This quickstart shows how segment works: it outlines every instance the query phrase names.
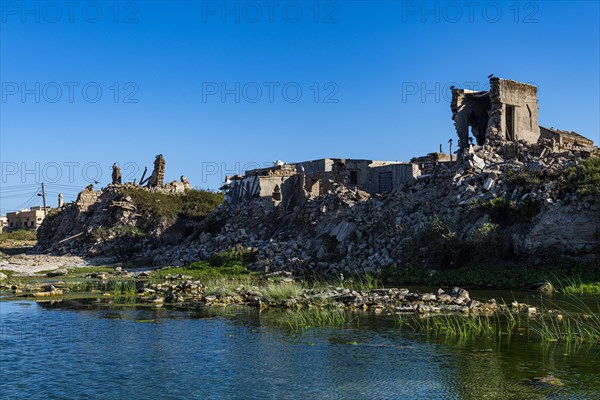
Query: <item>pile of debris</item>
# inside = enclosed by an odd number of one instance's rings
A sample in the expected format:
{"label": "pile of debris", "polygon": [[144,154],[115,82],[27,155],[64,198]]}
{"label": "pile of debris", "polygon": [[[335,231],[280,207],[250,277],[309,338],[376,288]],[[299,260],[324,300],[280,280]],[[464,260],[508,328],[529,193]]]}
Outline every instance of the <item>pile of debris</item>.
{"label": "pile of debris", "polygon": [[205,258],[237,246],[254,249],[256,253],[255,269],[262,271],[290,270],[297,274],[316,272],[334,274],[373,271],[392,266],[453,265],[472,258],[473,252],[481,257],[529,257],[550,250],[560,254],[584,257],[598,255],[599,205],[596,198],[580,194],[568,181],[569,172],[577,169],[578,162],[587,156],[576,151],[552,152],[542,145],[528,145],[521,143],[470,146],[463,156],[464,162],[454,165],[441,163],[432,173],[386,195],[372,195],[340,185],[335,189],[291,210],[285,211],[281,207],[271,208],[258,201],[220,207],[198,227],[198,233],[180,244],[146,252],[159,264],[179,265]]}
{"label": "pile of debris", "polygon": [[[551,252],[578,257],[598,256],[599,206],[597,198],[579,193],[569,177],[580,168],[579,163],[590,155],[576,150],[553,151],[543,144],[533,145],[517,142],[499,142],[465,148],[459,163],[440,163],[432,172],[386,194],[370,194],[337,183],[326,193],[287,209],[282,206],[272,207],[259,200],[220,206],[204,219],[158,218],[148,219],[136,203],[124,193],[129,185],[112,185],[100,191],[87,190],[81,193],[77,202],[68,205],[58,214],[48,217],[40,229],[38,249],[42,251],[91,257],[117,255],[142,260],[149,264],[177,266],[208,258],[233,248],[251,249],[255,254],[253,269],[265,272],[290,271],[297,275],[312,274],[349,274],[380,271],[386,268],[433,266],[438,267],[462,265],[467,260],[489,261],[511,257],[532,259],[532,255]],[[136,234],[143,225],[146,234]]]}

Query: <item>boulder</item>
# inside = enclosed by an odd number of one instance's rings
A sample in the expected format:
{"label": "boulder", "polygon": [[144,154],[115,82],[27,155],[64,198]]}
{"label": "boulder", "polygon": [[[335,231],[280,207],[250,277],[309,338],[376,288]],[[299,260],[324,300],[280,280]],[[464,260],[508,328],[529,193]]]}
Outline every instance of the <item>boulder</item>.
{"label": "boulder", "polygon": [[56,277],[63,276],[68,274],[68,270],[64,268],[61,268],[50,271],[47,273],[46,274],[47,277]]}

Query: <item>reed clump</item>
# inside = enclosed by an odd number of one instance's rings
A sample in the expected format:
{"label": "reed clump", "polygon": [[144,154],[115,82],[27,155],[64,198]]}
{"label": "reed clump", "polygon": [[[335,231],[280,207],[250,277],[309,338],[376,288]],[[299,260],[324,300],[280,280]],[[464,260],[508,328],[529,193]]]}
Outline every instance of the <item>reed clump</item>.
{"label": "reed clump", "polygon": [[277,313],[271,313],[272,320],[275,324],[293,331],[300,331],[313,328],[336,327],[347,327],[358,322],[358,316],[342,309],[330,308],[315,308],[311,309],[307,309]]}
{"label": "reed clump", "polygon": [[[499,311],[489,314],[471,314],[467,315],[455,314],[427,315],[423,316],[415,314],[397,316],[397,322],[400,327],[429,335],[451,337],[464,339],[476,337],[499,338],[504,336],[509,337],[513,335],[525,336],[531,341],[600,344],[600,304],[596,311],[580,302],[580,307],[574,311],[569,311],[559,308],[542,306],[534,315],[526,315],[521,312],[511,311]],[[574,303],[579,300],[573,299]]]}

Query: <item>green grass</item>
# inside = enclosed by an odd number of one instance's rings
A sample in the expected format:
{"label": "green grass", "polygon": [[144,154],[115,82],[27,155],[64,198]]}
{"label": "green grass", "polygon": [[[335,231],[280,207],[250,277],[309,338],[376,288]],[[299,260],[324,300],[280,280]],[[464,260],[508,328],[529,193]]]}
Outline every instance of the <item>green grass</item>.
{"label": "green grass", "polygon": [[532,333],[539,337],[545,342],[555,342],[560,341],[574,343],[593,343],[600,344],[600,314],[582,314],[584,315],[568,316],[560,320],[556,318],[548,317],[541,318],[534,323],[531,329]]}
{"label": "green grass", "polygon": [[[68,274],[62,277],[65,278],[70,277],[83,276],[94,272],[98,272],[98,273],[102,272],[111,273],[115,271],[115,267],[110,267],[107,266],[103,267],[83,267],[79,268],[75,267],[67,268]],[[35,274],[43,276],[50,272],[56,271],[54,270],[43,270],[38,272]]]}
{"label": "green grass", "polygon": [[407,327],[415,331],[438,336],[465,338],[477,336],[478,337],[500,337],[503,335],[510,335],[517,329],[521,322],[515,316],[509,313],[495,313],[492,315],[466,315],[452,314],[430,315],[422,316],[414,314],[398,316],[397,322],[400,327]]}
{"label": "green grass", "polygon": [[594,283],[581,283],[574,285],[569,285],[563,289],[565,293],[574,294],[600,294],[600,282],[596,282]]}
{"label": "green grass", "polygon": [[376,289],[384,288],[384,285],[382,279],[373,275],[369,273],[365,273],[363,274],[356,274],[347,279],[340,283],[341,286],[345,288],[350,290],[361,291],[370,291]]}
{"label": "green grass", "polygon": [[207,215],[219,205],[223,203],[223,194],[200,190],[187,190],[181,194],[172,194],[157,192],[152,192],[141,189],[126,189],[122,195],[124,197],[129,196],[143,216],[149,219],[160,217],[171,219],[181,217],[195,219],[201,219]]}
{"label": "green grass", "polygon": [[4,273],[9,279],[15,274],[15,271],[11,270],[0,269],[0,273]]}
{"label": "green grass", "polygon": [[109,280],[106,284],[106,291],[112,291],[115,296],[130,297],[135,297],[137,293],[137,288],[135,280]]}
{"label": "green grass", "polygon": [[583,282],[580,277],[572,277],[560,279],[557,279],[557,286],[561,292],[569,294],[600,294],[600,282]]}
{"label": "green grass", "polygon": [[[600,304],[595,311],[581,303],[579,309],[575,312],[564,311],[554,305],[550,308],[544,306],[539,309],[539,315],[530,318],[519,313],[497,312],[491,315],[476,314],[472,315],[446,314],[421,316],[416,314],[399,315],[397,320],[399,327],[406,327],[414,331],[436,336],[452,337],[464,339],[477,337],[498,338],[514,335],[526,336],[528,340],[546,342],[587,343],[600,344]],[[577,300],[574,296],[572,301],[576,304]]]}
{"label": "green grass", "polygon": [[200,280],[230,278],[240,278],[255,277],[260,274],[250,272],[247,268],[248,263],[252,261],[254,253],[248,250],[239,248],[235,248],[216,255],[207,260],[197,261],[182,267],[176,267],[163,269],[156,271],[152,274],[153,280],[159,280],[164,279],[168,275],[175,275],[180,274],[190,276],[196,280]]}
{"label": "green grass", "polygon": [[509,263],[492,265],[488,264],[475,264],[454,268],[427,268],[419,267],[405,268],[389,267],[382,270],[380,277],[384,284],[389,286],[401,284],[425,286],[445,286],[490,287],[506,289],[518,289],[527,288],[539,282],[550,281],[560,290],[562,286],[568,286],[567,282],[575,282],[585,284],[600,282],[600,269],[593,265],[560,260],[557,256],[555,259],[542,260],[538,266],[524,266],[517,262],[516,264]]}
{"label": "green grass", "polygon": [[265,285],[260,287],[260,291],[267,299],[275,301],[282,301],[288,299],[293,298],[297,296],[301,293],[303,289],[303,285],[295,282],[283,282],[269,282]]}
{"label": "green grass", "polygon": [[251,274],[244,266],[239,265],[220,267],[211,266],[208,262],[195,262],[187,266],[167,268],[155,271],[152,275],[152,278],[162,280],[168,275],[175,275],[180,274],[188,276],[195,280],[234,277],[240,277]]}
{"label": "green grass", "polygon": [[562,309],[554,303],[550,302],[549,307],[545,305],[541,309],[554,309],[554,313],[549,313],[543,312],[541,316],[532,327],[532,332],[541,337],[543,341],[551,342],[558,341],[582,343],[593,343],[600,344],[600,302],[597,302],[595,309],[587,305],[576,295],[569,296],[571,309],[574,307],[575,311],[566,311]]}
{"label": "green grass", "polygon": [[5,232],[0,232],[0,243],[12,241],[37,241],[37,232],[33,230],[15,230],[17,231]]}
{"label": "green grass", "polygon": [[69,272],[69,275],[84,275],[89,274],[95,272],[101,273],[102,272],[111,273],[115,271],[115,267],[113,266],[100,266],[96,267],[80,267],[82,268],[77,267],[67,268]]}
{"label": "green grass", "polygon": [[330,327],[347,327],[358,323],[358,316],[347,311],[338,309],[308,309],[290,312],[272,312],[265,315],[268,321],[274,324],[292,331],[298,331],[315,328]]}
{"label": "green grass", "polygon": [[100,288],[97,281],[89,280],[85,279],[83,280],[70,280],[65,282],[65,286],[69,289],[70,292],[81,293],[91,292],[92,290]]}

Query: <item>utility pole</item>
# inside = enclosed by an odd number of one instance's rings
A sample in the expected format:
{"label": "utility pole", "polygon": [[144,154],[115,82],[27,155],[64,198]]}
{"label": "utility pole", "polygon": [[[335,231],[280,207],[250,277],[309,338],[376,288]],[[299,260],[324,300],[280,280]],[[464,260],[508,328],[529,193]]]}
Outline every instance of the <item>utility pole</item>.
{"label": "utility pole", "polygon": [[45,192],[44,183],[43,181],[41,185],[42,191],[43,204],[44,210],[44,217],[48,216],[47,215],[46,204],[46,199]]}

